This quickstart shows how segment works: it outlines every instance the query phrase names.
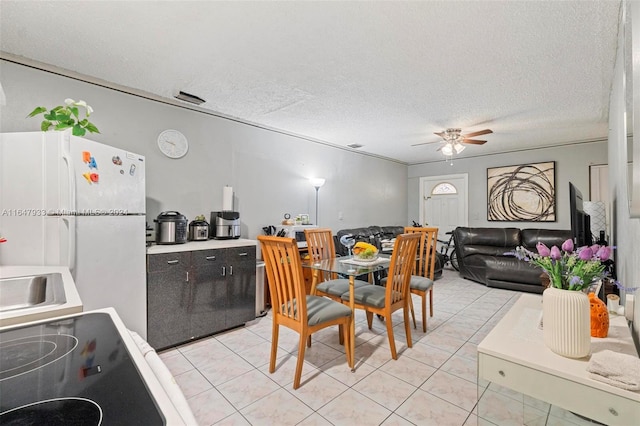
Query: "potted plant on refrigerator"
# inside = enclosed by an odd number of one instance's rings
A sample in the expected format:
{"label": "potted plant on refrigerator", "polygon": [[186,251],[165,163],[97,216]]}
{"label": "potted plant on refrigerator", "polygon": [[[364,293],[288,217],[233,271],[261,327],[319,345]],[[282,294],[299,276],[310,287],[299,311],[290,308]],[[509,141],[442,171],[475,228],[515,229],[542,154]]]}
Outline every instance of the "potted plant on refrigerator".
{"label": "potted plant on refrigerator", "polygon": [[[44,114],[44,119],[41,124],[41,131],[57,130],[61,131],[71,129],[74,136],[84,136],[88,130],[91,133],[100,133],[97,127],[88,120],[88,118],[94,110],[83,100],[77,101],[70,99],[65,99],[65,105],[57,106],[49,110],[45,107],[40,106],[35,108],[27,117],[33,117],[40,114]],[[79,107],[85,108],[85,117],[81,119]]]}

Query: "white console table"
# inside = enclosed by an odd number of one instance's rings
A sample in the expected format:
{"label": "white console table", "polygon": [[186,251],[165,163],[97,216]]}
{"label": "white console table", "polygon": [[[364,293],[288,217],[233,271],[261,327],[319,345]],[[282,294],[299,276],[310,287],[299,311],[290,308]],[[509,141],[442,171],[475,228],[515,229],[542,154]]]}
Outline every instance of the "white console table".
{"label": "white console table", "polygon": [[[540,295],[523,294],[511,309],[478,346],[478,418],[496,424],[546,424],[550,404],[606,424],[627,426],[640,424],[640,391],[629,391],[591,379],[586,369],[590,357],[571,359],[555,354],[544,345],[542,331],[538,326],[542,308]],[[591,352],[596,353],[608,349],[618,352],[638,356],[626,320],[623,316],[611,315],[608,338],[592,338]],[[514,416],[514,407],[518,407],[519,412]]]}

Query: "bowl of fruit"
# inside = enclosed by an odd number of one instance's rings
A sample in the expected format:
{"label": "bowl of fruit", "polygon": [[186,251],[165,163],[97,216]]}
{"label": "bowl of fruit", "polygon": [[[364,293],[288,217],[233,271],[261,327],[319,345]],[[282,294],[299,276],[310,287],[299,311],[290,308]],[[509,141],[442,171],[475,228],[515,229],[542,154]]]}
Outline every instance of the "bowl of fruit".
{"label": "bowl of fruit", "polygon": [[378,257],[378,251],[377,247],[371,244],[363,242],[359,242],[354,245],[352,250],[354,259],[363,262],[374,262]]}

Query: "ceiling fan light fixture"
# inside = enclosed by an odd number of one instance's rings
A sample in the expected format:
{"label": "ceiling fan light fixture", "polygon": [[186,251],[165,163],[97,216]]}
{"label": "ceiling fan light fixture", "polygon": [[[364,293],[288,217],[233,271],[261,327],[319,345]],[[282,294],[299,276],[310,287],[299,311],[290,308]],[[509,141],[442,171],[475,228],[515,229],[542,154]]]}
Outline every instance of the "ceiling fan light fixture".
{"label": "ceiling fan light fixture", "polygon": [[448,142],[442,147],[441,152],[447,157],[449,157],[453,155],[453,146],[452,144]]}
{"label": "ceiling fan light fixture", "polygon": [[459,154],[463,151],[466,147],[458,142],[456,142],[453,144],[453,148],[454,148],[456,153]]}

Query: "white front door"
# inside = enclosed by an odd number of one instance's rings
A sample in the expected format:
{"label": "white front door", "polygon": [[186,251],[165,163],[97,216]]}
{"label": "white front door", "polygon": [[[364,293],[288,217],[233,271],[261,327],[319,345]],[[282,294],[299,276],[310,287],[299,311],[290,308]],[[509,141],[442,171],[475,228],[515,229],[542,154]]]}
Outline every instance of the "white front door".
{"label": "white front door", "polygon": [[468,211],[467,207],[468,193],[468,174],[458,174],[456,175],[449,175],[429,177],[424,177],[420,179],[420,223],[427,226],[439,227],[438,238],[441,240],[447,240],[446,232],[452,231],[458,226],[468,226]]}

